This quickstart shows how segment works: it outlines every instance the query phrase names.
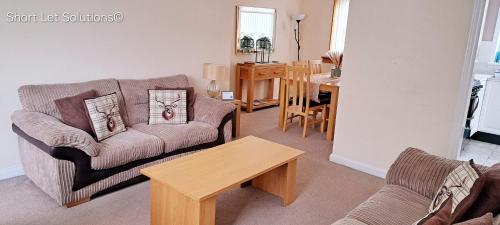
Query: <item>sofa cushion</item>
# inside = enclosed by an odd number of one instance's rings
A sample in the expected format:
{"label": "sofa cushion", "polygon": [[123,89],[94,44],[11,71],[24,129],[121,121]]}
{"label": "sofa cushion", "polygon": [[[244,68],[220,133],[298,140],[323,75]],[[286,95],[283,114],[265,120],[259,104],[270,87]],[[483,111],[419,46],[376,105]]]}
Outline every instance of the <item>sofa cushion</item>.
{"label": "sofa cushion", "polygon": [[132,126],[133,128],[142,132],[156,136],[162,139],[165,145],[164,152],[167,153],[175,150],[189,147],[194,146],[201,144],[213,142],[217,140],[218,134],[218,130],[208,124],[202,122],[192,121],[186,124],[172,125],[161,124],[155,125],[148,125],[144,123],[137,124]]}
{"label": "sofa cushion", "polygon": [[97,140],[101,141],[126,130],[125,126],[123,122],[117,102],[117,97],[116,93],[115,93],[95,98],[86,99],[84,100],[86,109],[88,114],[87,115]]}
{"label": "sofa cushion", "polygon": [[194,104],[196,99],[196,95],[195,91],[193,87],[172,88],[165,88],[157,86],[154,88],[157,90],[186,90],[187,94],[187,111],[188,121],[193,121],[194,119]]}
{"label": "sofa cushion", "polygon": [[187,90],[149,90],[149,116],[148,123],[149,125],[160,124],[183,124],[187,123],[188,119],[187,112]]}
{"label": "sofa cushion", "polygon": [[[493,215],[491,212],[479,217],[475,218],[462,222],[453,224],[456,225],[493,225],[494,220]],[[495,221],[496,223],[494,224],[500,224]]]}
{"label": "sofa cushion", "polygon": [[92,128],[87,117],[87,112],[84,105],[84,99],[97,97],[96,90],[91,90],[74,96],[68,97],[63,98],[55,100],[55,103],[60,114],[63,122],[68,125],[82,130],[94,136]]}
{"label": "sofa cushion", "polygon": [[58,99],[73,96],[91,90],[95,90],[97,96],[108,95],[106,94],[117,93],[120,112],[126,125],[128,125],[128,120],[127,113],[125,110],[125,103],[118,84],[117,80],[113,79],[106,79],[104,80],[98,80],[79,83],[57,84],[29,85],[21,86],[18,90],[19,97],[23,108],[28,111],[43,113],[57,118],[61,120],[62,118],[60,113],[56,106],[55,100]]}
{"label": "sofa cushion", "polygon": [[91,158],[91,167],[95,170],[112,168],[118,166],[137,160],[153,157],[163,153],[163,141],[158,137],[140,132],[128,127],[127,131],[117,134],[99,143],[99,155]]}
{"label": "sofa cushion", "polygon": [[480,216],[486,214],[487,212],[491,212],[496,215],[500,213],[500,192],[497,190],[500,190],[500,162],[491,167],[482,175],[485,180],[485,184],[478,197],[474,203],[459,221],[469,220]]}
{"label": "sofa cushion", "polygon": [[357,220],[349,218],[344,218],[340,220],[339,220],[332,224],[333,225],[366,225],[366,224]]}
{"label": "sofa cushion", "polygon": [[[462,163],[461,161],[451,160],[441,157],[429,154],[421,150],[414,148],[408,148],[400,154],[395,162],[391,166],[386,177],[386,183],[389,184],[402,186],[412,190],[431,199],[434,198],[435,193],[441,188],[441,185],[450,172]],[[488,167],[480,166],[476,166],[481,172],[485,171]]]}
{"label": "sofa cushion", "polygon": [[403,187],[395,185],[386,185],[366,201],[350,212],[346,217],[352,219],[362,222],[369,225],[391,225],[412,224],[420,219],[427,214],[431,199],[425,197],[417,193]]}
{"label": "sofa cushion", "polygon": [[128,114],[129,118],[130,125],[147,122],[149,113],[148,108],[149,101],[148,94],[148,89],[154,89],[158,86],[159,87],[168,88],[185,87],[189,87],[188,79],[186,75],[177,75],[173,76],[151,79],[135,80],[120,80],[118,81],[126,103],[126,110]]}
{"label": "sofa cushion", "polygon": [[431,212],[423,218],[420,220],[414,223],[414,225],[449,225],[451,222],[452,212],[453,194],[450,195],[446,197],[448,198],[440,205],[438,209],[435,209],[435,211]]}
{"label": "sofa cushion", "polygon": [[462,217],[465,212],[466,212],[476,199],[484,185],[484,177],[480,177],[480,173],[474,166],[473,160],[471,160],[461,164],[446,177],[429,208],[429,212],[431,212],[444,203],[448,196],[453,196],[452,200],[451,217],[451,223]]}

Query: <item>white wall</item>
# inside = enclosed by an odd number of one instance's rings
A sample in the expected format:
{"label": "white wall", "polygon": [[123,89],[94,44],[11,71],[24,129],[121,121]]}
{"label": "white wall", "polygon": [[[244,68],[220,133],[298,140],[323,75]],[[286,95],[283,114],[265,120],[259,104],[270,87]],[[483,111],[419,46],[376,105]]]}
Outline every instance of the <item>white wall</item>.
{"label": "white wall", "polygon": [[[302,12],[306,14],[306,18],[301,24],[302,41],[301,42],[301,59],[307,60],[310,59],[319,59],[329,50],[331,33],[333,10],[333,0],[303,0],[301,7]],[[296,60],[296,56],[292,59]]]}
{"label": "white wall", "polygon": [[[234,52],[236,4],[245,4],[277,8],[280,16],[278,23],[278,50],[271,58],[286,61],[292,55],[289,17],[297,12],[299,1],[277,0],[273,1],[259,0],[250,1],[236,0],[216,0],[212,1],[196,0],[149,0],[145,1],[123,0],[102,1],[98,0],[76,1],[52,0],[41,1],[31,0],[22,1],[12,0],[1,0],[0,5],[0,63],[0,98],[2,105],[0,109],[0,136],[2,140],[2,147],[0,151],[0,177],[17,171],[20,167],[16,138],[10,128],[10,114],[20,108],[16,89],[23,84],[74,82],[105,78],[146,78],[183,73],[188,75],[192,83],[199,91],[203,91],[208,83],[201,76],[203,63],[210,62],[231,65],[241,60]],[[14,24],[5,22],[7,12],[30,13],[61,13],[65,11],[75,13],[111,13],[117,11],[124,13],[124,22],[119,24],[52,24],[48,23],[28,24]]]}
{"label": "white wall", "polygon": [[423,149],[430,153],[450,158],[456,158],[457,148],[454,142],[457,128],[457,109],[463,91],[460,86],[474,1],[466,0],[424,0],[420,1],[408,0],[352,0],[350,6],[341,90],[332,160],[371,170],[374,174],[383,175],[401,151],[411,146]]}

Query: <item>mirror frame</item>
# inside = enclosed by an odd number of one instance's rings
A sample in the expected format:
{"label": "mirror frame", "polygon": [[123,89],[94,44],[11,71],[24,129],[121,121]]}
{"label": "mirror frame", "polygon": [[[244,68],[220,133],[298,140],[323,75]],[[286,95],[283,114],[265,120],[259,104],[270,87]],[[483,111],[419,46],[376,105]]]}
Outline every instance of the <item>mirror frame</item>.
{"label": "mirror frame", "polygon": [[273,32],[274,34],[272,40],[273,45],[272,46],[271,53],[274,53],[276,48],[276,43],[277,37],[276,39],[277,34],[277,30],[276,26],[277,26],[278,13],[276,8],[267,8],[263,7],[251,6],[237,5],[236,8],[236,43],[235,47],[236,53],[243,54],[254,54],[255,52],[256,51],[249,52],[245,52],[241,50],[240,45],[240,37],[241,39],[240,32],[240,8],[243,7],[263,8],[268,9],[274,10],[274,27]]}

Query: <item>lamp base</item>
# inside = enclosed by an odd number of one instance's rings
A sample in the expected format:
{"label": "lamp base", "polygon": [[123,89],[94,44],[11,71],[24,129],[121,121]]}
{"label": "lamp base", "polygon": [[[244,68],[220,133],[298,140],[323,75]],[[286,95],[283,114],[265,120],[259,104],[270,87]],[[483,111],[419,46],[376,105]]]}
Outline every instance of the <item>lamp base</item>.
{"label": "lamp base", "polygon": [[215,80],[212,80],[208,86],[207,89],[207,93],[209,97],[214,98],[219,98],[220,94],[220,91],[218,86],[217,85]]}

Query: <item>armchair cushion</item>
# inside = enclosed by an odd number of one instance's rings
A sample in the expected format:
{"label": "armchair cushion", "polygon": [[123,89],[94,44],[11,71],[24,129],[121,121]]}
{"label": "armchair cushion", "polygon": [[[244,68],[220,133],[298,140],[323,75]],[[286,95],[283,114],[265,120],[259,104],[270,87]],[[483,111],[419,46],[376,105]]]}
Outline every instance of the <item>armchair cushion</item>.
{"label": "armchair cushion", "polygon": [[217,128],[202,122],[192,121],[186,124],[173,125],[161,124],[153,125],[149,125],[145,123],[135,124],[132,128],[144,133],[148,134],[153,135],[163,140],[164,144],[164,152],[166,153],[171,152],[178,149],[186,148],[202,144],[209,143],[216,141],[218,137],[218,132]]}
{"label": "armchair cushion", "polygon": [[13,113],[11,118],[14,124],[27,134],[51,147],[70,147],[80,149],[90,156],[97,156],[99,153],[99,148],[98,144],[91,135],[84,131],[67,125],[63,123],[56,118],[42,113],[34,112],[29,112],[24,110],[20,110]]}
{"label": "armchair cushion", "polygon": [[228,113],[232,112],[235,108],[234,104],[229,102],[225,102],[204,96],[198,95],[195,102],[194,107],[194,120],[199,122],[203,122],[209,124],[214,128],[219,126],[222,120]]}

